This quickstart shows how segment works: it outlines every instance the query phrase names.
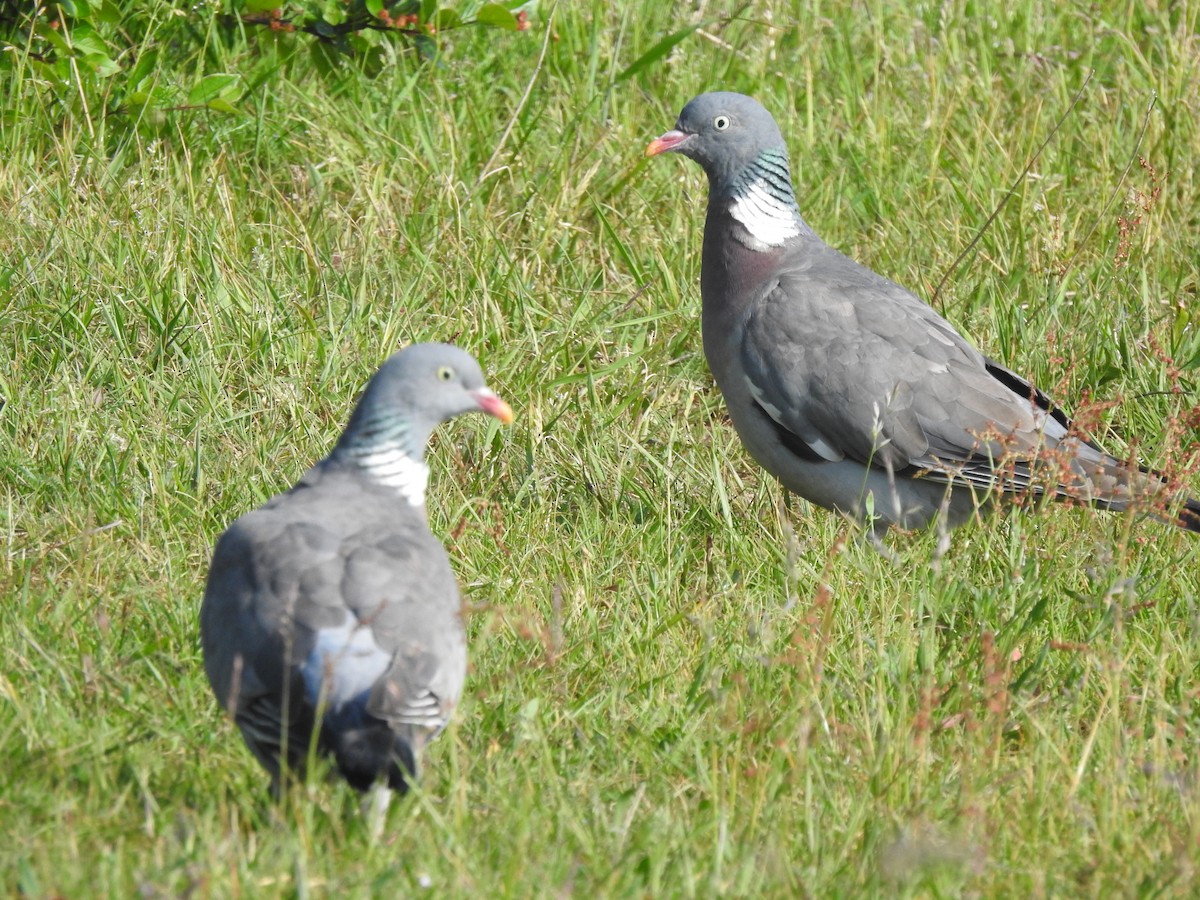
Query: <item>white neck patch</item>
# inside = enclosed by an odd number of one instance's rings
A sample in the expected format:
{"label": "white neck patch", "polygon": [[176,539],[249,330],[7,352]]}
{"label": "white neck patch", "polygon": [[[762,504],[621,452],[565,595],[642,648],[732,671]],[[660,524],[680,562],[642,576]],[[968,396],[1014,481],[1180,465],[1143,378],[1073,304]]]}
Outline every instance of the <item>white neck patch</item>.
{"label": "white neck patch", "polygon": [[424,506],[424,498],[429,476],[429,468],[421,461],[414,459],[402,450],[393,445],[384,447],[357,457],[357,462],[370,475],[385,485],[398,491],[412,506]]}
{"label": "white neck patch", "polygon": [[800,234],[800,226],[792,204],[773,195],[765,181],[760,178],[751,182],[748,188],[735,198],[730,207],[731,216],[744,227],[746,234],[735,232],[735,236],[750,249],[761,251],[778,247]]}

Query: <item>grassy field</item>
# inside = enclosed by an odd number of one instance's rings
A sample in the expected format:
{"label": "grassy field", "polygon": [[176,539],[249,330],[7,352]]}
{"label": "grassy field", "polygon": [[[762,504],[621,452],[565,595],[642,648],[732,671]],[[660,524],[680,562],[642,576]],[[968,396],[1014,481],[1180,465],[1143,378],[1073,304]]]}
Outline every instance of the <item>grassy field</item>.
{"label": "grassy field", "polygon": [[[27,59],[0,90],[0,516],[6,548],[0,559],[0,890],[32,897],[485,896],[1193,896],[1200,891],[1200,540],[1154,522],[1052,507],[967,526],[943,549],[934,534],[891,535],[898,565],[879,557],[836,517],[785,495],[742,452],[700,353],[698,276],[705,183],[696,165],[641,155],[695,93],[720,87],[754,94],[775,113],[789,142],[802,212],[828,241],[928,297],[1094,73],[1080,100],[936,302],[984,350],[1088,415],[1105,445],[1172,469],[1200,491],[1194,410],[1200,400],[1200,3],[912,3],[870,0],[848,4],[545,4],[524,33],[454,32],[436,65],[400,56],[377,74],[318,75],[302,42],[210,30],[161,57],[161,83],[189,84],[202,72],[250,72],[237,114],[178,109],[135,122],[107,109],[103,86],[55,95]],[[455,723],[431,749],[419,791],[392,806],[382,838],[372,842],[353,790],[320,779],[273,808],[264,776],[212,699],[201,668],[196,619],[212,542],[230,520],[287,486],[331,447],[362,384],[391,350],[417,340],[453,340],[473,352],[519,419],[508,431],[472,417],[441,429],[431,452],[430,526],[446,540],[469,608],[472,671]],[[631,75],[626,69],[669,32],[709,21],[666,57]]]}

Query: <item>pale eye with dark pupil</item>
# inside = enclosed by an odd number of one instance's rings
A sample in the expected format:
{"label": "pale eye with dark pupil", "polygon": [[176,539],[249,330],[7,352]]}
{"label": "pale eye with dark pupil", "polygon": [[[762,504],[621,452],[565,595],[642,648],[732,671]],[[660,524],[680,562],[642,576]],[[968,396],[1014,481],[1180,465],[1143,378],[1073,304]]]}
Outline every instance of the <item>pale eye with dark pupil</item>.
{"label": "pale eye with dark pupil", "polygon": [[730,121],[727,116],[722,115],[716,117],[713,123],[715,128],[722,131],[727,129],[729,127]]}
{"label": "pale eye with dark pupil", "polygon": [[449,381],[453,376],[453,371],[447,367],[440,367],[437,372],[437,377],[443,381]]}

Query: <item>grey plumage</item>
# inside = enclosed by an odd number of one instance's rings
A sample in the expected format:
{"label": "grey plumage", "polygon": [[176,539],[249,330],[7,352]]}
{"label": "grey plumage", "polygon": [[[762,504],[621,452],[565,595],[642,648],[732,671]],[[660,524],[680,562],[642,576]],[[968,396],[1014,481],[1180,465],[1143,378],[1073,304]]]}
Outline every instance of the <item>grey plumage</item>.
{"label": "grey plumage", "polygon": [[235,521],[217,541],[199,618],[206,671],[216,697],[237,723],[250,750],[268,771],[277,793],[285,770],[302,777],[311,750],[330,756],[346,781],[363,791],[379,780],[400,791],[416,773],[423,746],[444,727],[461,694],[466,668],[466,645],[458,591],[445,549],[428,529],[424,512],[425,446],[433,429],[442,421],[469,411],[482,411],[511,422],[511,409],[485,386],[479,366],[469,354],[446,344],[412,345],[388,359],[369,383],[333,453],[312,467],[293,488]]}
{"label": "grey plumage", "polygon": [[800,215],[793,192],[784,140],[772,116],[751,97],[719,91],[698,96],[685,106],[674,128],[649,144],[647,156],[674,150],[700,163],[710,186],[702,256],[702,328],[705,354],[742,442],[753,456],[789,489],[824,507],[864,519],[871,515],[875,529],[924,527],[942,513],[948,526],[957,526],[1000,496],[1042,492],[1116,510],[1138,505],[1193,531],[1200,531],[1200,502],[1174,495],[1161,475],[1125,465],[1072,430],[1070,421],[1041,391],[978,351],[930,307],[908,291],[821,242]]}

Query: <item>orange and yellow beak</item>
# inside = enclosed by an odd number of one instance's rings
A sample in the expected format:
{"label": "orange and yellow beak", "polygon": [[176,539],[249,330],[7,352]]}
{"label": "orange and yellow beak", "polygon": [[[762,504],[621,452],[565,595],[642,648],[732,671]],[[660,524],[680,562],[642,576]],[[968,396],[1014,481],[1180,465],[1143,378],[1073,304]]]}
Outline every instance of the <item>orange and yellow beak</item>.
{"label": "orange and yellow beak", "polygon": [[514,420],[514,415],[510,406],[491,390],[487,388],[481,388],[471,392],[471,396],[475,399],[481,410],[496,418],[506,425],[511,425]]}
{"label": "orange and yellow beak", "polygon": [[650,142],[645,151],[647,157],[675,150],[691,136],[679,130],[671,130]]}

